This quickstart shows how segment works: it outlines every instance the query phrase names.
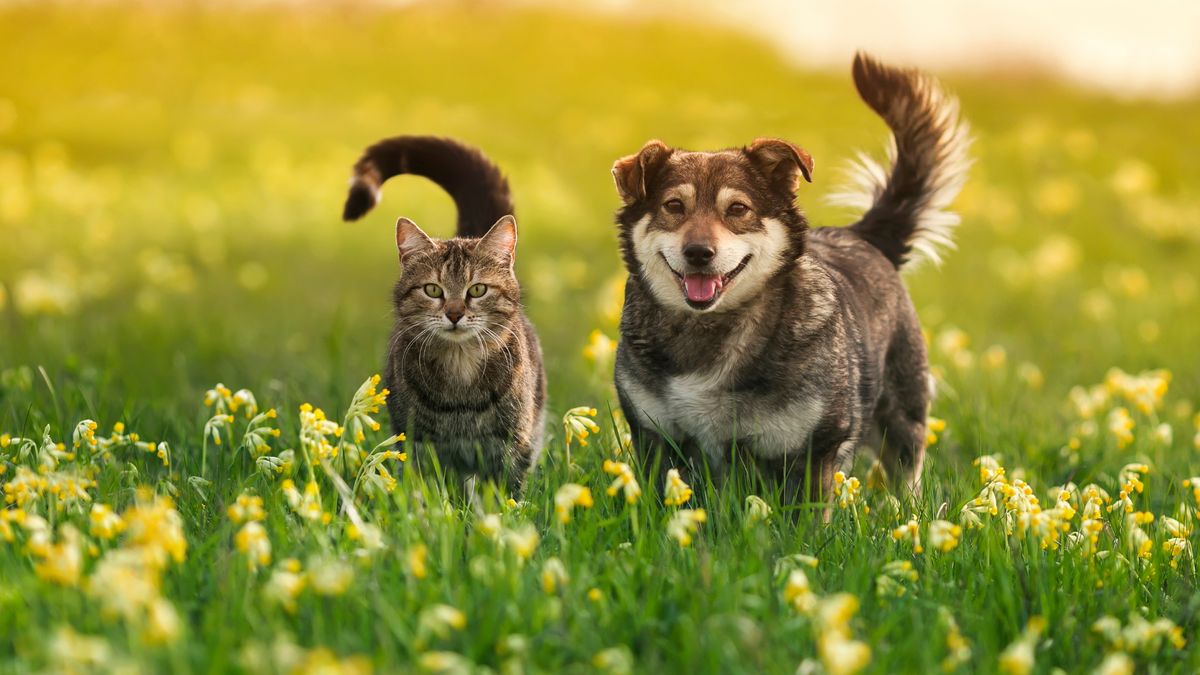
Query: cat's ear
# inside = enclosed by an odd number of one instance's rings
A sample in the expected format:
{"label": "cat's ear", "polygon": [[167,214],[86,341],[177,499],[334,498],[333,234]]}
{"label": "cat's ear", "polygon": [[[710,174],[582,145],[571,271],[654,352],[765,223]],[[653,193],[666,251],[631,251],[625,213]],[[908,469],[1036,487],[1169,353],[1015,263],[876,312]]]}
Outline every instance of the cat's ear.
{"label": "cat's ear", "polygon": [[499,219],[492,227],[479,241],[476,251],[485,251],[494,256],[505,260],[511,265],[515,256],[515,248],[517,241],[517,231],[515,218],[509,214]]}
{"label": "cat's ear", "polygon": [[436,246],[433,240],[427,235],[411,220],[401,217],[396,223],[396,243],[398,248],[400,261],[402,265],[416,254],[433,250]]}

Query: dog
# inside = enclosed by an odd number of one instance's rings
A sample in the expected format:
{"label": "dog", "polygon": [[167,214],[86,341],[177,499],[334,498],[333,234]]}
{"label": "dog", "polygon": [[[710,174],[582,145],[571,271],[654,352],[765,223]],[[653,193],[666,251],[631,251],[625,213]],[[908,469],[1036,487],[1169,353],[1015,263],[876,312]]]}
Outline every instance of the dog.
{"label": "dog", "polygon": [[809,153],[787,141],[762,137],[745,148],[690,153],[652,139],[638,153],[618,159],[611,170],[622,205],[616,216],[621,254],[628,273],[615,367],[615,387],[638,454],[700,477],[705,464],[714,477],[724,476],[739,461],[781,481],[787,501],[830,499],[834,473],[869,439],[880,439],[880,464],[888,477],[918,491],[925,450],[930,393],[926,347],[915,308],[899,273],[923,262],[940,263],[943,251],[951,249],[958,216],[946,210],[966,179],[970,138],[968,123],[959,120],[958,103],[932,78],[916,70],[889,67],[861,53],[853,61],[853,80],[863,101],[886,121],[893,134],[888,169],[863,156],[851,174],[857,185],[838,201],[865,209],[861,219],[850,226],[811,228],[794,199],[801,180],[812,182],[814,163]]}

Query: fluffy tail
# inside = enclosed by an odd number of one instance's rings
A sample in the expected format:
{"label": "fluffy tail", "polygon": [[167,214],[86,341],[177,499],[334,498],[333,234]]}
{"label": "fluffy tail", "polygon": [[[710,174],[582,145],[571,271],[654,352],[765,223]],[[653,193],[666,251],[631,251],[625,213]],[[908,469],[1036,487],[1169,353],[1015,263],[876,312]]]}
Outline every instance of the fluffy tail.
{"label": "fluffy tail", "polygon": [[966,152],[971,142],[968,123],[959,120],[958,99],[946,94],[936,80],[916,70],[888,67],[859,52],[853,62],[853,77],[861,98],[884,119],[893,132],[889,149],[890,172],[862,152],[849,173],[854,185],[850,190],[833,196],[830,202],[865,210],[860,221],[850,226],[899,267],[907,264],[912,268],[926,261],[939,265],[944,251],[954,249],[953,231],[960,221],[958,214],[945,210],[960,191],[970,164]]}
{"label": "fluffy tail", "polygon": [[381,141],[368,148],[356,164],[343,216],[346,221],[358,220],[380,202],[382,184],[391,177],[402,174],[420,175],[432,180],[445,190],[454,200],[458,211],[457,236],[477,238],[483,236],[501,218],[514,212],[512,200],[507,181],[496,166],[479,150],[452,139],[427,136],[399,136]]}

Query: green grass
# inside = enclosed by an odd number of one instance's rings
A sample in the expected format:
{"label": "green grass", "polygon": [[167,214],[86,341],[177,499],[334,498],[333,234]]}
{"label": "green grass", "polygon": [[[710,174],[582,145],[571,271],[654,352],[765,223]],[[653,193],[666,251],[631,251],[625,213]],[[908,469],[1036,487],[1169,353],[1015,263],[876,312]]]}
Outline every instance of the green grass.
{"label": "green grass", "polygon": [[[172,449],[168,468],[147,452],[124,448],[99,466],[91,498],[126,513],[139,485],[174,497],[188,544],[185,561],[167,566],[160,591],[182,617],[178,640],[148,645],[137,622],[108,619],[83,587],[104,553],[123,542],[91,539],[86,514],[56,510],[47,496],[25,509],[82,529],[98,554],[84,553],[80,589],[38,580],[24,529],[0,551],[0,671],[68,670],[53,658],[52,639],[63,625],[106,640],[111,654],[100,670],[219,672],[244,666],[246,652],[282,641],[366,659],[379,672],[408,672],[425,651],[456,652],[481,668],[507,672],[590,672],[600,651],[626,645],[636,672],[791,672],[816,654],[817,623],[784,603],[785,557],[804,552],[821,560],[807,575],[820,597],[848,591],[862,602],[850,632],[872,648],[869,673],[932,672],[946,656],[946,607],[973,648],[959,672],[997,673],[999,656],[1035,615],[1049,623],[1036,648],[1036,672],[1092,672],[1108,649],[1091,625],[1102,616],[1168,618],[1183,627],[1187,645],[1135,654],[1140,673],[1194,672],[1199,666],[1194,565],[1169,566],[1161,520],[1192,498],[1179,481],[1198,473],[1191,402],[1200,398],[1200,331],[1195,272],[1200,264],[1200,102],[1120,102],[1033,77],[945,75],[977,132],[974,174],[960,199],[961,245],[941,270],[926,269],[907,278],[931,338],[957,326],[971,336],[974,364],[960,369],[936,346],[931,358],[946,374],[932,413],[948,424],[930,453],[922,496],[901,506],[922,523],[949,518],[980,489],[973,458],[994,453],[1050,507],[1052,485],[1095,482],[1116,496],[1120,467],[1141,460],[1152,466],[1136,508],[1155,513],[1150,560],[1127,565],[1119,513],[1099,539],[1106,558],[1046,549],[993,523],[946,554],[894,541],[884,495],[870,494],[871,515],[835,509],[830,524],[780,508],[778,495],[743,476],[731,486],[696,485],[690,505],[709,515],[686,549],[663,533],[672,513],[638,467],[644,493],[634,507],[606,495],[602,463],[616,447],[609,423],[567,462],[559,425],[523,502],[512,509],[489,497],[473,508],[434,474],[391,462],[400,486],[362,503],[364,517],[382,528],[387,548],[358,558],[328,476],[318,477],[331,525],[307,525],[292,513],[275,477],[257,473],[246,452],[208,443],[203,473],[204,393],[216,382],[253,389],[262,408],[280,412],[270,454],[299,447],[298,406],[308,401],[340,419],[362,379],[380,370],[390,326],[389,289],[398,271],[390,224],[404,214],[437,236],[451,235],[453,203],[429,183],[405,177],[388,184],[383,204],[361,224],[338,222],[349,167],[368,143],[398,133],[444,133],[480,146],[504,168],[515,191],[521,235],[517,269],[546,354],[552,421],[574,406],[614,407],[608,372],[581,356],[593,328],[617,338],[613,301],[622,278],[610,216],[618,204],[608,167],[652,137],[693,149],[741,145],[760,135],[786,137],[812,152],[818,171],[799,197],[815,224],[844,224],[851,218],[821,201],[839,183],[836,167],[857,149],[880,150],[886,129],[856,98],[847,74],[798,70],[752,39],[699,26],[464,6],[386,11],[351,6],[223,10],[114,4],[9,5],[0,9],[0,382],[0,433],[66,441],[80,419],[96,420],[104,437],[116,422]],[[355,576],[346,593],[326,598],[304,590],[294,614],[264,599],[272,569],[249,572],[224,509],[244,490],[263,496],[274,560],[344,555]],[[1072,386],[1099,384],[1114,365],[1131,373],[1163,367],[1175,374],[1161,407],[1148,416],[1135,412],[1134,442],[1122,449],[1105,429],[1069,449],[1078,421],[1066,398]],[[524,565],[479,531],[479,508],[501,515],[504,529],[536,526],[542,542]],[[596,503],[561,526],[554,517],[553,493],[568,480],[590,487]],[[910,559],[920,575],[901,598],[877,597],[883,564]],[[465,612],[466,625],[441,637],[420,626],[421,611],[439,602]],[[769,523],[744,527],[745,496],[760,493],[775,509]],[[554,555],[570,575],[552,596],[543,590],[542,570]],[[34,465],[6,448],[5,480]],[[986,370],[981,356],[991,344],[1006,348],[1005,364]],[[427,546],[427,577],[414,576],[408,556]],[[1045,384],[1035,389],[1018,372],[1022,363],[1038,366]],[[528,637],[525,650],[497,649],[513,634]],[[1152,426],[1166,422],[1174,443],[1154,441]],[[862,456],[851,473],[864,479],[871,458]],[[308,469],[297,459],[292,476],[303,487]]]}

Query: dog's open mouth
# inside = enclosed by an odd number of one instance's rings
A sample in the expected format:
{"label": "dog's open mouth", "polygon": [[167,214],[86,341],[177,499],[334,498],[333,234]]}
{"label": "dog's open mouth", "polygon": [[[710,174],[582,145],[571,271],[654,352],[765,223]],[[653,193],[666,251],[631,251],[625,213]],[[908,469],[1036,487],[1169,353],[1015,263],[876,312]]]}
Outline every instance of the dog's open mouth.
{"label": "dog's open mouth", "polygon": [[748,264],[752,256],[748,254],[734,269],[723,275],[696,273],[691,272],[683,273],[672,271],[675,275],[689,305],[695,309],[705,309],[714,304],[726,287]]}

